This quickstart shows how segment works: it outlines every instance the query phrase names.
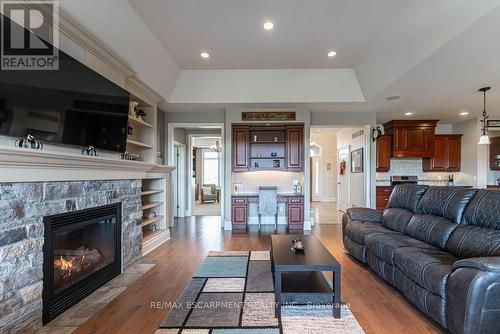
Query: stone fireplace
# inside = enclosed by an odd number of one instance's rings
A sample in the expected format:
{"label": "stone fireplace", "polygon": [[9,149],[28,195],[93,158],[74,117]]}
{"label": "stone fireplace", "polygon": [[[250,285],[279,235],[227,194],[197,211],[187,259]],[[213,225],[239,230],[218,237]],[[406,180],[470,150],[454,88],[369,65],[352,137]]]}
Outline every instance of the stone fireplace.
{"label": "stone fireplace", "polygon": [[43,251],[44,255],[43,288],[43,324],[47,323],[106,283],[121,272],[121,203],[109,205],[50,216],[44,218],[44,244]]}
{"label": "stone fireplace", "polygon": [[[76,302],[85,296],[78,288],[91,292],[96,286],[112,277],[141,258],[142,234],[140,223],[142,214],[141,205],[141,180],[132,179],[128,180],[97,180],[87,181],[0,183],[0,332],[27,332],[41,326],[42,318],[46,322],[73,303],[63,298],[72,293]],[[46,252],[44,258],[44,248],[52,250]],[[52,275],[50,284],[47,275]]]}

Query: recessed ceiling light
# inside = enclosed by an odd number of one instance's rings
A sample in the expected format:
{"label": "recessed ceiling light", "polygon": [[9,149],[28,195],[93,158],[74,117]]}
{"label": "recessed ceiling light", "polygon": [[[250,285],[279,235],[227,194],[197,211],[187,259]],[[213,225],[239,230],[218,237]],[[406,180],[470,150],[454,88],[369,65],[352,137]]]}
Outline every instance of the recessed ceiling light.
{"label": "recessed ceiling light", "polygon": [[331,51],[327,53],[328,57],[334,57],[337,53],[335,51]]}
{"label": "recessed ceiling light", "polygon": [[459,115],[461,116],[465,116],[469,115],[469,112],[465,111],[464,112],[460,112]]}
{"label": "recessed ceiling light", "polygon": [[209,58],[210,58],[210,54],[206,52],[202,52],[200,55],[201,57],[206,59]]}
{"label": "recessed ceiling light", "polygon": [[264,29],[269,31],[273,29],[274,28],[274,24],[273,23],[268,21],[269,22],[265,22],[263,26]]}
{"label": "recessed ceiling light", "polygon": [[386,100],[391,101],[395,100],[400,99],[400,96],[394,95],[396,96],[391,96],[386,98]]}
{"label": "recessed ceiling light", "polygon": [[410,116],[413,115],[413,112],[406,112],[405,114],[406,116]]}

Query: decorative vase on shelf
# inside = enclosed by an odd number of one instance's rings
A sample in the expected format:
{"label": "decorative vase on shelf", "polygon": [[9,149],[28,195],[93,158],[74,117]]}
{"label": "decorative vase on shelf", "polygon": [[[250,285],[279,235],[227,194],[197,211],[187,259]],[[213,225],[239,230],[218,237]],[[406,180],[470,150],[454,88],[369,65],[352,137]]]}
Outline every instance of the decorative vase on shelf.
{"label": "decorative vase on shelf", "polygon": [[129,116],[133,117],[134,118],[136,117],[137,107],[139,104],[138,102],[134,101],[130,101],[129,104]]}
{"label": "decorative vase on shelf", "polygon": [[146,112],[145,114],[144,110],[140,109],[136,112],[136,118],[141,121],[143,121],[142,117],[145,117],[146,116]]}

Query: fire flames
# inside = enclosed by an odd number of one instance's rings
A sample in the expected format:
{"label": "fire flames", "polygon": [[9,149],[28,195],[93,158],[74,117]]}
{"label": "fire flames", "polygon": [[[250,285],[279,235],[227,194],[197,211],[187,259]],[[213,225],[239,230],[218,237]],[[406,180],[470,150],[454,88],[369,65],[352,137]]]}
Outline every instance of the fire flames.
{"label": "fire flames", "polygon": [[62,270],[71,270],[75,268],[75,263],[74,265],[75,259],[73,258],[69,260],[65,260],[62,255],[61,255],[59,259],[55,261],[55,267]]}

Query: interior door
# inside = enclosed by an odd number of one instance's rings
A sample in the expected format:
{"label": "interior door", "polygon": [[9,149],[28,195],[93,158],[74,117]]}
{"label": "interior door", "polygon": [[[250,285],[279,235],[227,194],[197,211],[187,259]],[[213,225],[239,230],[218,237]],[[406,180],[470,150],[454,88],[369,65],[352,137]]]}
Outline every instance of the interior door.
{"label": "interior door", "polygon": [[321,200],[321,186],[322,182],[321,165],[321,157],[319,156],[312,156],[311,159],[311,201],[316,202],[322,201]]}
{"label": "interior door", "polygon": [[[350,150],[349,146],[348,146],[338,149],[337,160],[338,186],[338,197],[337,210],[345,211],[349,206],[349,171],[350,162],[349,160]],[[345,167],[343,173],[340,172],[342,162]]]}

